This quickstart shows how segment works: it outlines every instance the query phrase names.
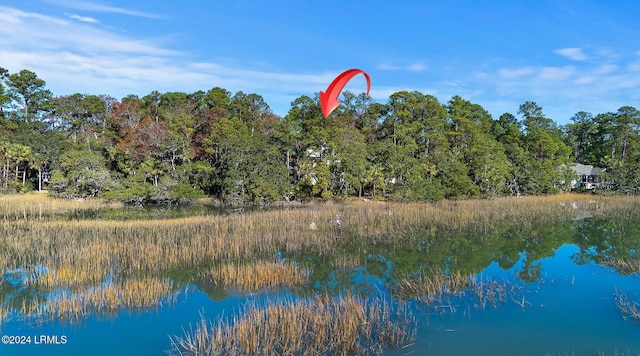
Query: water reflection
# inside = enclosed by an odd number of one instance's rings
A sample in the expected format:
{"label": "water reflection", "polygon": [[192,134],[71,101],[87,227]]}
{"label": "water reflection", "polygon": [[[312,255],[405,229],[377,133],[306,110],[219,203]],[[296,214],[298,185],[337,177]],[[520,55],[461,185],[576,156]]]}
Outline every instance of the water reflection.
{"label": "water reflection", "polygon": [[[429,323],[445,325],[466,340],[477,340],[484,332],[478,329],[475,323],[491,325],[515,340],[523,340],[524,336],[506,328],[510,325],[515,329],[532,330],[522,327],[526,322],[546,329],[549,323],[557,323],[550,330],[568,333],[568,340],[577,346],[578,332],[601,334],[602,351],[623,343],[630,350],[640,350],[630,337],[628,326],[614,309],[618,298],[633,307],[637,279],[616,279],[613,270],[601,268],[594,272],[595,265],[610,267],[622,275],[638,273],[638,249],[640,245],[640,219],[616,219],[601,217],[588,217],[583,219],[558,222],[542,222],[526,227],[515,224],[496,226],[490,231],[434,232],[428,229],[412,238],[395,243],[371,245],[365,242],[352,241],[343,244],[333,252],[322,256],[309,252],[287,252],[237,263],[239,267],[262,260],[291,262],[308,272],[308,282],[276,289],[242,292],[232,284],[221,286],[204,277],[202,266],[185,266],[167,274],[173,285],[167,286],[166,296],[191,285],[198,287],[191,300],[199,300],[200,306],[266,296],[285,295],[301,298],[350,293],[365,297],[389,295],[399,300],[415,302],[418,309],[423,302],[432,310],[437,310],[438,320],[429,312]],[[42,287],[37,280],[48,271],[47,266],[37,265],[3,272],[0,288],[0,306],[14,314],[28,314],[35,310],[47,310],[46,305],[60,290]],[[416,347],[427,347],[434,352],[458,353],[446,348],[456,343],[428,326],[419,335]],[[543,352],[572,352],[594,348],[569,349],[536,349]],[[571,318],[572,322],[556,320],[547,310],[555,311],[556,317]],[[620,334],[612,335],[601,326],[608,325]],[[483,313],[485,309],[499,310],[490,317]],[[520,320],[522,309],[535,309]],[[91,290],[100,286],[89,284],[78,289]],[[588,319],[589,315],[603,325],[597,327]],[[455,351],[477,353],[478,350],[461,348]],[[140,276],[131,275],[131,280],[146,281]],[[142,306],[141,310],[155,310],[156,306]],[[166,280],[156,276],[153,283],[161,283]],[[545,337],[551,339],[550,331],[544,331]],[[151,299],[166,300],[154,294]],[[556,339],[557,345],[569,345]],[[434,282],[434,289],[424,288]],[[17,325],[22,321],[7,319]],[[122,303],[120,310],[128,306]],[[107,314],[114,315],[111,308]]]}
{"label": "water reflection", "polygon": [[[400,280],[428,273],[434,274],[453,271],[469,276],[479,274],[492,264],[496,264],[503,270],[513,269],[515,276],[525,283],[535,282],[545,274],[544,267],[539,261],[554,255],[558,248],[566,244],[575,244],[579,249],[571,258],[578,266],[592,262],[608,266],[616,266],[615,262],[628,261],[626,269],[618,268],[619,272],[626,274],[637,272],[628,268],[630,263],[638,260],[637,252],[640,245],[640,224],[633,220],[622,221],[599,217],[591,217],[580,220],[557,223],[542,222],[529,228],[516,225],[506,225],[488,233],[461,231],[453,233],[427,233],[423,236],[416,236],[410,244],[372,245],[353,243],[324,257],[311,253],[281,253],[279,259],[289,261],[309,271],[309,282],[301,286],[289,286],[292,292],[301,297],[317,295],[320,291],[332,294],[338,294],[347,291],[364,295],[371,295]],[[0,301],[5,308],[18,309],[27,304],[34,305],[44,302],[53,290],[40,287],[36,280],[45,274],[47,266],[37,265],[4,272],[3,281],[0,285]],[[168,275],[180,288],[193,283],[208,294],[212,300],[223,300],[234,292],[233,285],[225,286],[216,285],[202,278],[202,271],[193,265]]]}

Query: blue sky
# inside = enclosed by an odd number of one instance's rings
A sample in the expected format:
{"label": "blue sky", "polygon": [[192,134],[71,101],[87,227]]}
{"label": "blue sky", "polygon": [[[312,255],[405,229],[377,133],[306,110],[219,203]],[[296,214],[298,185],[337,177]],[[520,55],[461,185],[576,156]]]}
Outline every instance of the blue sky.
{"label": "blue sky", "polygon": [[[154,90],[193,92],[219,86],[231,91],[261,94],[277,115],[285,115],[295,98],[325,90],[334,77],[348,68],[359,68],[371,74],[371,94],[375,101],[385,103],[391,93],[402,90],[415,90],[435,96],[445,104],[454,94],[481,105],[496,118],[505,111],[516,114],[518,106],[525,101],[537,101],[547,116],[564,125],[579,110],[597,113],[615,111],[624,104],[640,108],[640,1],[549,1],[377,1],[211,1],[29,0],[3,0],[0,6],[0,66],[15,72],[25,68],[36,72],[56,95],[79,93],[108,94],[120,99],[129,93],[143,96]],[[345,87],[355,93],[366,91],[364,77],[358,76]]]}

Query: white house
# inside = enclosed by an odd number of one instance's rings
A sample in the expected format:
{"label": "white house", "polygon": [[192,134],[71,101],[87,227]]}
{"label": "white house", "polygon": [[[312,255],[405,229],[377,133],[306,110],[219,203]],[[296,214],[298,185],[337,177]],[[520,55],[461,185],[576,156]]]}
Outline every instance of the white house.
{"label": "white house", "polygon": [[574,163],[571,167],[578,177],[578,179],[572,180],[571,185],[571,189],[582,188],[590,190],[602,187],[603,182],[599,174],[605,171],[606,169],[578,163]]}

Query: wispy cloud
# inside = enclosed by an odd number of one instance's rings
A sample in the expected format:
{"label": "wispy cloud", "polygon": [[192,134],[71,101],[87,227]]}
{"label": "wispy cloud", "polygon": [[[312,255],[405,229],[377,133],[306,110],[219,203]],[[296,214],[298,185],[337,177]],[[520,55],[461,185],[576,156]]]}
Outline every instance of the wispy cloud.
{"label": "wispy cloud", "polygon": [[[547,115],[561,122],[569,119],[571,110],[575,113],[582,110],[597,113],[616,110],[621,106],[634,104],[622,99],[609,99],[613,98],[635,98],[640,99],[640,62],[629,61],[623,63],[625,56],[611,53],[606,57],[596,56],[578,66],[533,66],[517,68],[505,68],[497,69],[493,73],[484,69],[482,73],[482,80],[487,83],[496,82],[495,86],[486,84],[483,96],[488,104],[497,96],[503,100],[520,98],[521,102],[532,100],[542,105]],[[615,62],[612,58],[619,58]]]}
{"label": "wispy cloud", "polygon": [[582,50],[581,48],[563,48],[559,49],[556,49],[554,52],[557,54],[575,61],[583,61],[587,59],[588,57]]}
{"label": "wispy cloud", "polygon": [[506,68],[500,69],[498,70],[498,74],[503,78],[511,79],[516,78],[518,78],[532,74],[534,70],[532,67],[524,67],[522,68],[510,69]]}
{"label": "wispy cloud", "polygon": [[391,71],[400,70],[401,68],[401,67],[394,65],[388,62],[383,62],[385,63],[381,63],[376,66],[376,69],[386,71]]}
{"label": "wispy cloud", "polygon": [[407,65],[401,66],[403,65],[397,65],[390,62],[384,62],[377,65],[375,69],[386,71],[401,71],[399,70],[406,71],[419,72],[428,69],[428,65],[426,65],[423,61],[419,61]]}
{"label": "wispy cloud", "polygon": [[47,86],[57,95],[65,95],[77,92],[96,94],[105,94],[121,97],[130,94],[145,95],[154,90],[163,91],[182,91],[191,92],[219,86],[231,91],[255,92],[261,94],[278,114],[284,114],[293,100],[303,94],[313,95],[309,88],[315,88],[319,91],[335,78],[335,72],[289,73],[285,71],[258,69],[250,64],[234,62],[230,60],[220,61],[213,59],[207,61],[190,59],[191,54],[166,48],[166,40],[158,42],[153,39],[132,38],[125,33],[93,26],[87,21],[66,14],[77,22],[0,6],[0,33],[6,34],[0,47],[1,66],[13,72],[28,68],[47,81]]}
{"label": "wispy cloud", "polygon": [[612,73],[618,69],[618,65],[610,64],[606,63],[608,64],[603,64],[593,69],[593,73],[597,75],[604,75]]}
{"label": "wispy cloud", "polygon": [[138,11],[130,9],[107,5],[95,2],[76,0],[43,0],[46,2],[67,8],[92,12],[101,13],[112,13],[131,16],[149,18],[162,18],[159,15],[147,12]]}
{"label": "wispy cloud", "polygon": [[95,18],[77,15],[69,15],[70,18],[83,22],[90,23],[97,23],[100,21],[96,19]]}
{"label": "wispy cloud", "polygon": [[428,69],[428,66],[422,62],[417,62],[412,64],[411,64],[406,68],[410,71],[418,72],[421,71]]}
{"label": "wispy cloud", "polygon": [[[284,115],[295,98],[322,90],[334,79],[340,68],[293,72],[270,63],[257,63],[229,58],[206,58],[202,54],[172,49],[176,36],[168,32],[164,37],[145,38],[137,34],[96,25],[90,19],[106,21],[101,16],[87,17],[98,10],[122,14],[130,11],[82,1],[45,0],[77,7],[58,17],[46,13],[22,11],[12,7],[0,6],[0,31],[2,38],[0,49],[1,66],[13,72],[28,68],[47,81],[47,87],[59,96],[74,93],[107,94],[120,97],[130,94],[145,95],[154,90],[191,92],[219,86],[231,91],[256,92],[263,96],[277,114]],[[445,103],[455,95],[477,102],[495,115],[508,111],[515,113],[517,106],[527,100],[537,101],[544,108],[547,115],[557,120],[568,120],[570,110],[599,112],[612,111],[623,105],[632,105],[640,99],[640,53],[603,52],[594,47],[587,60],[567,66],[550,63],[542,64],[526,58],[515,59],[513,66],[498,67],[494,62],[480,66],[475,74],[473,69],[449,62],[440,65],[434,60],[428,64],[437,70],[430,70],[425,61],[386,62],[380,58],[370,96],[376,101],[386,102],[391,94],[403,90],[432,94]],[[563,51],[564,55],[582,59],[583,51]],[[413,80],[421,70],[431,75],[416,84]],[[364,80],[352,82],[356,88],[364,87]],[[384,76],[392,78],[385,82]]]}
{"label": "wispy cloud", "polygon": [[566,80],[574,74],[575,70],[572,66],[568,66],[566,67],[545,67],[541,69],[538,75],[540,79],[556,81],[561,80]]}
{"label": "wispy cloud", "polygon": [[0,6],[0,22],[4,22],[6,25],[4,26],[7,31],[11,31],[10,25],[14,24],[17,25],[21,25],[26,20],[32,20],[37,21],[43,24],[63,26],[68,24],[67,21],[42,14],[22,11],[11,7]]}

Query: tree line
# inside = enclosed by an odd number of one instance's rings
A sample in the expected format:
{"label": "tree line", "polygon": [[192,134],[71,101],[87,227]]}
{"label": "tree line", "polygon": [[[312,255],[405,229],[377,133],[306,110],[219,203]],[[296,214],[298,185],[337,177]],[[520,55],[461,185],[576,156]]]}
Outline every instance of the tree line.
{"label": "tree line", "polygon": [[414,91],[402,91],[392,94],[386,103],[373,102],[368,95],[343,92],[340,105],[327,120],[323,117],[318,97],[301,96],[294,100],[284,118],[275,115],[260,94],[239,92],[233,94],[220,87],[192,93],[155,91],[143,97],[131,95],[119,100],[107,95],[76,94],[56,97],[46,87],[46,82],[27,69],[13,74],[0,67],[0,192],[20,192],[47,188],[58,197],[79,198],[101,197],[132,202],[172,202],[210,196],[228,204],[261,204],[279,200],[303,200],[312,198],[361,197],[401,201],[555,193],[569,189],[569,182],[576,177],[569,167],[574,162],[606,167],[606,178],[616,190],[637,191],[640,187],[640,112],[631,106],[621,107],[618,111],[594,115],[586,112],[575,113],[569,124],[562,126],[546,116],[538,104],[529,100],[518,107],[515,115],[507,112],[495,119],[480,105],[456,96],[443,104],[433,96]]}

